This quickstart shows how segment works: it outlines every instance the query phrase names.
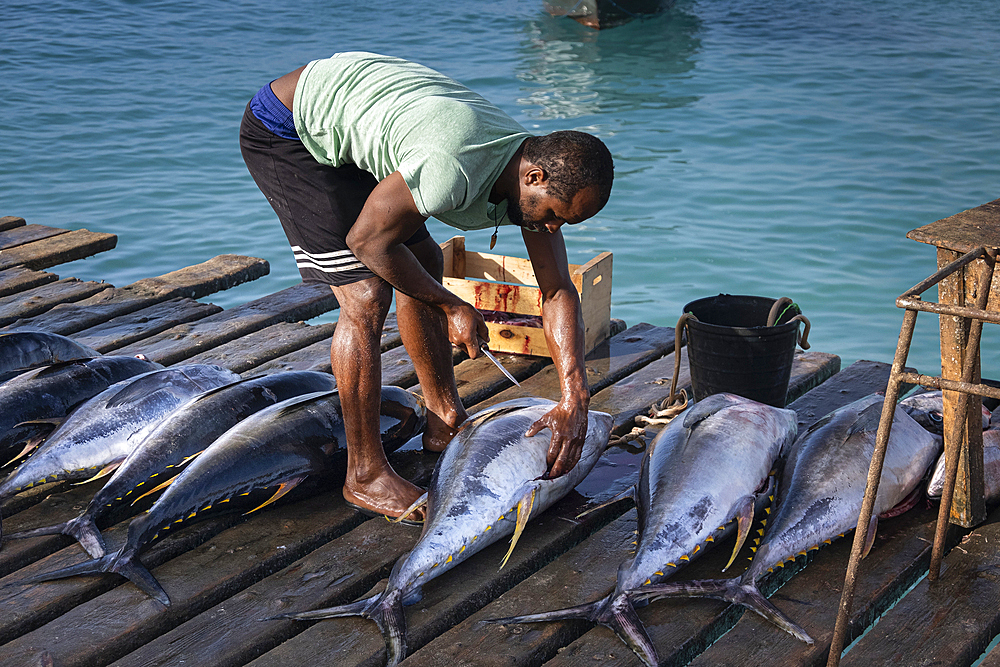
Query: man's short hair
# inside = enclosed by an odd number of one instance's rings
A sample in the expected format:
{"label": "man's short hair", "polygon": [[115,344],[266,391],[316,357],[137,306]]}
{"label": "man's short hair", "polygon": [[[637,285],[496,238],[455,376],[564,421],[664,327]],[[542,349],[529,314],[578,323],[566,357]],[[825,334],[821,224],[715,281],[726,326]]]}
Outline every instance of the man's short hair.
{"label": "man's short hair", "polygon": [[525,142],[522,157],[547,172],[549,180],[546,192],[568,204],[579,190],[592,186],[597,186],[601,207],[605,205],[610,195],[613,179],[613,159],[607,146],[597,137],[583,132],[569,130],[554,132],[548,135],[531,137]]}

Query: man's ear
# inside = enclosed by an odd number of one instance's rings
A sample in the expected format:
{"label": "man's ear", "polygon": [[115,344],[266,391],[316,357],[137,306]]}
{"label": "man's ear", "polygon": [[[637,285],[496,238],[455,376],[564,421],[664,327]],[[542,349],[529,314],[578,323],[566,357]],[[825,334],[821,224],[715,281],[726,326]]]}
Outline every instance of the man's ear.
{"label": "man's ear", "polygon": [[547,172],[542,168],[536,165],[529,164],[524,174],[523,181],[524,185],[529,186],[545,186],[547,182],[548,176]]}

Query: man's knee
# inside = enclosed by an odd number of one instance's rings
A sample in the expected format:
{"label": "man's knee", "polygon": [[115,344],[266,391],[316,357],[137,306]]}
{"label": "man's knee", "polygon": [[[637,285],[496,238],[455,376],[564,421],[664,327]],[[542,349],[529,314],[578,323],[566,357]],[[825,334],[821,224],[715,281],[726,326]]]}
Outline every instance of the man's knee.
{"label": "man's knee", "polygon": [[392,301],[393,291],[390,285],[380,278],[376,277],[341,286],[331,286],[339,305],[341,319],[366,328],[376,328],[380,330],[383,325]]}

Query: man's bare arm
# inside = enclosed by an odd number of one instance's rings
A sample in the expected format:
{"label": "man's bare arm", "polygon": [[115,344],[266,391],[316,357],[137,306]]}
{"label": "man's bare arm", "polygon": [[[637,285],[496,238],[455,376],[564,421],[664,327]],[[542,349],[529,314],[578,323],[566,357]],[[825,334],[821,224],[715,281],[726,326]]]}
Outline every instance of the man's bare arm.
{"label": "man's bare arm", "polygon": [[474,307],[454,295],[430,275],[404,244],[426,219],[417,209],[410,192],[401,174],[394,172],[379,183],[368,198],[362,211],[347,237],[347,243],[356,257],[375,273],[401,292],[426,303],[441,308],[447,316],[450,342],[464,348],[471,358],[478,357],[480,341],[488,341],[488,331],[482,317]]}
{"label": "man's bare arm", "polygon": [[522,234],[543,299],[543,330],[560,381],[561,399],[558,405],[530,428],[527,435],[534,435],[546,427],[553,431],[547,458],[551,477],[558,477],[570,471],[579,461],[586,435],[590,397],[584,360],[584,329],[579,295],[570,277],[564,241],[561,231],[542,233],[523,230]]}

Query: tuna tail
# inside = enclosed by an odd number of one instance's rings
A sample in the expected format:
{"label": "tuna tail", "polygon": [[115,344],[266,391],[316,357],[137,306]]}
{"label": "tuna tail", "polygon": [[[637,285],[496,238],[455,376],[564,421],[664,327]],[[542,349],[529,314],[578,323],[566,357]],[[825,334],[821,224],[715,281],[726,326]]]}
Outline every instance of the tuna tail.
{"label": "tuna tail", "polygon": [[136,557],[134,550],[127,550],[127,546],[116,553],[100,558],[39,575],[27,579],[25,583],[34,583],[55,580],[72,576],[93,575],[104,573],[115,573],[127,578],[145,593],[165,606],[169,606],[170,602],[168,596],[154,577]]}
{"label": "tuna tail", "polygon": [[396,588],[352,603],[306,612],[283,614],[268,619],[320,620],[332,618],[358,616],[372,620],[376,623],[385,640],[388,660],[387,667],[393,667],[406,657],[406,625],[401,592]]}
{"label": "tuna tail", "polygon": [[486,620],[484,622],[495,624],[508,624],[553,621],[573,619],[585,619],[608,627],[618,635],[648,667],[655,667],[658,663],[658,658],[653,644],[639,618],[628,594],[611,594],[594,602],[572,607],[547,612]]}
{"label": "tuna tail", "polygon": [[104,541],[91,516],[85,514],[60,524],[24,531],[8,535],[8,538],[18,539],[35,537],[47,535],[65,534],[76,539],[92,558],[102,558],[106,552]]}
{"label": "tuna tail", "polygon": [[654,584],[640,587],[629,592],[632,598],[657,600],[666,597],[706,597],[740,604],[752,610],[803,642],[811,645],[815,642],[803,629],[788,618],[761,593],[754,582],[744,583],[741,577],[727,580],[705,580]]}

